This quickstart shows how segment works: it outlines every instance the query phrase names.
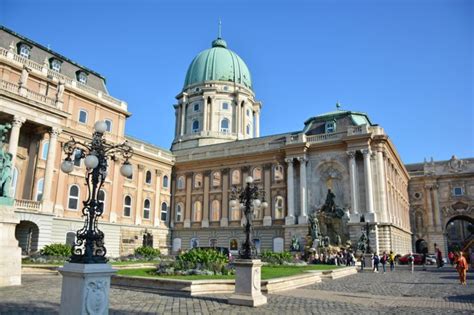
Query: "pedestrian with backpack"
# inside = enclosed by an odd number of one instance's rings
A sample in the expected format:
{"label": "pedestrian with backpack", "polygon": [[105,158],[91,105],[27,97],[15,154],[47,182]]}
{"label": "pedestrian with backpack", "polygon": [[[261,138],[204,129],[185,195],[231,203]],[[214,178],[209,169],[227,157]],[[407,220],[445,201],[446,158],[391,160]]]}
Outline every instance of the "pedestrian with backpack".
{"label": "pedestrian with backpack", "polygon": [[379,268],[380,259],[379,256],[376,254],[378,253],[374,253],[372,258],[373,266],[373,272],[377,272],[378,274]]}
{"label": "pedestrian with backpack", "polygon": [[385,275],[386,269],[386,265],[388,258],[388,256],[385,251],[384,251],[380,260],[381,263],[383,268],[383,272]]}

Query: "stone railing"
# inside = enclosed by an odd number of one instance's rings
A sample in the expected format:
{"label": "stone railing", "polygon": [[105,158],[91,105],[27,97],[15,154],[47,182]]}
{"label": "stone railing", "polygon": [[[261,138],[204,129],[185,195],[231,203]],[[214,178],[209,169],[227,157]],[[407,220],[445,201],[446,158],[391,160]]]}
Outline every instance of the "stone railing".
{"label": "stone railing", "polygon": [[0,89],[2,89],[13,93],[18,95],[23,96],[36,101],[47,105],[54,108],[58,108],[56,104],[56,100],[36,92],[31,91],[27,89],[23,89],[26,93],[27,94],[21,93],[20,88],[20,86],[10,82],[2,80],[0,80]]}
{"label": "stone railing", "polygon": [[127,110],[127,105],[126,103],[111,96],[106,94],[103,92],[79,82],[58,72],[54,71],[50,69],[48,64],[40,64],[33,61],[27,58],[23,57],[4,48],[0,48],[0,58],[8,59],[20,64],[25,65],[30,68],[35,70],[48,77],[51,77],[56,80],[63,80],[67,87],[85,92],[93,95],[106,102],[119,107],[124,110]]}
{"label": "stone railing", "polygon": [[14,204],[15,208],[23,210],[36,211],[40,211],[41,209],[41,201],[26,200],[20,199],[15,199]]}
{"label": "stone railing", "polygon": [[307,142],[312,143],[317,143],[329,141],[340,140],[344,136],[345,132],[344,133],[340,132],[336,132],[338,133],[327,133],[323,134],[313,135],[306,136],[306,138]]}
{"label": "stone railing", "polygon": [[369,129],[367,125],[365,123],[364,125],[356,126],[352,126],[348,127],[347,131],[347,135],[349,136],[356,135],[365,134],[369,133]]}
{"label": "stone railing", "polygon": [[144,142],[136,141],[135,139],[127,137],[127,142],[133,149],[151,154],[157,157],[159,157],[172,161],[174,157],[171,153],[163,150],[150,144],[142,143]]}

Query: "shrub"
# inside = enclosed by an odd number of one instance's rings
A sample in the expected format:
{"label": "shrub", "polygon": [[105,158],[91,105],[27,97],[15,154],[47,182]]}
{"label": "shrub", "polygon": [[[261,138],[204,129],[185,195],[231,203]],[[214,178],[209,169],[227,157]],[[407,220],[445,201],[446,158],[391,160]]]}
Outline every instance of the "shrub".
{"label": "shrub", "polygon": [[72,250],[71,246],[64,244],[57,243],[53,244],[47,245],[42,249],[40,250],[40,254],[43,255],[50,256],[63,257],[67,257],[71,256],[72,252]]}
{"label": "shrub", "polygon": [[156,249],[152,247],[146,246],[142,246],[137,248],[136,248],[134,253],[136,257],[137,256],[141,256],[147,259],[153,259],[159,257],[160,255],[161,254],[159,249]]}
{"label": "shrub", "polygon": [[291,253],[286,251],[284,252],[278,253],[270,251],[263,251],[261,254],[261,260],[268,263],[272,264],[281,265],[286,263],[290,263],[293,261],[293,257]]}
{"label": "shrub", "polygon": [[206,270],[213,272],[214,274],[223,273],[223,272],[227,274],[226,266],[228,262],[228,257],[224,254],[217,251],[213,249],[193,249],[177,256],[175,266],[175,270],[187,270],[191,269]]}

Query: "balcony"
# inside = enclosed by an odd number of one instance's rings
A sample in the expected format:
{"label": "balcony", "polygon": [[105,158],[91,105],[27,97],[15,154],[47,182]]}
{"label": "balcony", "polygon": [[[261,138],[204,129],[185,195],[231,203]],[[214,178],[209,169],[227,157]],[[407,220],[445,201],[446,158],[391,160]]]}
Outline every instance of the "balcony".
{"label": "balcony", "polygon": [[27,200],[19,199],[15,199],[14,201],[14,205],[17,210],[21,210],[33,212],[40,212],[42,207],[42,203],[41,201]]}

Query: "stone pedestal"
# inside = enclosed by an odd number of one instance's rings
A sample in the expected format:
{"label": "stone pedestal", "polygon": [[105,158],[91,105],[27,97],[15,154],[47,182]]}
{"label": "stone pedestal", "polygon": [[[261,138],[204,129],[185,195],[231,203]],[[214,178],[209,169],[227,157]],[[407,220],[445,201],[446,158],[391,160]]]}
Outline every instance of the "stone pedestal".
{"label": "stone pedestal", "polygon": [[18,245],[18,242],[15,237],[15,230],[16,226],[19,222],[14,212],[14,207],[11,205],[4,205],[13,203],[13,200],[8,198],[0,198],[0,256],[0,287],[6,286],[21,285],[21,249]]}
{"label": "stone pedestal", "polygon": [[286,217],[285,220],[285,225],[294,225],[295,223],[295,218],[294,216],[290,216],[290,215]]}
{"label": "stone pedestal", "polygon": [[111,276],[115,274],[117,270],[113,270],[110,264],[85,264],[67,263],[58,271],[63,275],[61,298],[60,315],[87,314],[91,314],[104,315],[108,314],[109,306],[109,293]]}
{"label": "stone pedestal", "polygon": [[229,304],[241,305],[255,307],[263,305],[267,303],[267,299],[261,292],[261,268],[262,264],[260,260],[251,260],[237,259],[235,262],[236,269],[235,292],[228,300]]}
{"label": "stone pedestal", "polygon": [[373,267],[372,254],[364,254],[363,257],[365,264],[365,268],[363,269],[372,270]]}

